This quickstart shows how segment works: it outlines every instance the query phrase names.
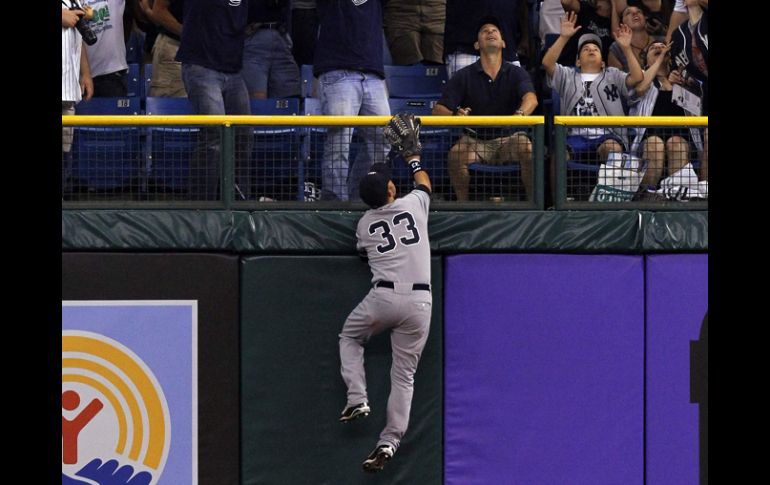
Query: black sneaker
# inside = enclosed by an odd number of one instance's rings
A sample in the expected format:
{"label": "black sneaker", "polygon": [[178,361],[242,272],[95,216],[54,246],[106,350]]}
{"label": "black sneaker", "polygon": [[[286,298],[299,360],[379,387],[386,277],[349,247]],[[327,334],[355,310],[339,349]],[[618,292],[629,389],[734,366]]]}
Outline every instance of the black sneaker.
{"label": "black sneaker", "polygon": [[339,422],[347,422],[357,418],[361,416],[367,416],[370,412],[370,408],[366,402],[365,402],[352,406],[347,407],[343,410]]}
{"label": "black sneaker", "polygon": [[362,465],[365,472],[373,473],[383,469],[385,464],[393,457],[395,450],[391,445],[385,444],[376,447],[369,455]]}

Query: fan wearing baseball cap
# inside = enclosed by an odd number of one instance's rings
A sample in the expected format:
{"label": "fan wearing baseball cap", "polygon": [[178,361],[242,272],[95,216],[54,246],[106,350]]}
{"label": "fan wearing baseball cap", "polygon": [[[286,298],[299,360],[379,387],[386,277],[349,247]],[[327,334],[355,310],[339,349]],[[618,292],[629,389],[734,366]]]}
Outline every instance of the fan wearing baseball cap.
{"label": "fan wearing baseball cap", "polygon": [[[622,100],[629,100],[629,91],[643,80],[643,71],[631,49],[632,32],[628,26],[621,24],[613,36],[630,63],[628,73],[613,67],[606,67],[602,55],[602,40],[592,32],[579,36],[576,69],[558,64],[557,60],[566,44],[582,28],[576,25],[576,14],[572,11],[560,19],[560,36],[542,58],[542,64],[546,71],[548,84],[558,93],[560,100],[560,115],[585,116],[626,116]],[[568,132],[567,144],[572,152],[568,157],[573,159],[580,155],[585,155],[593,161],[605,161],[611,152],[624,152],[629,146],[627,129],[614,127],[573,128]]]}

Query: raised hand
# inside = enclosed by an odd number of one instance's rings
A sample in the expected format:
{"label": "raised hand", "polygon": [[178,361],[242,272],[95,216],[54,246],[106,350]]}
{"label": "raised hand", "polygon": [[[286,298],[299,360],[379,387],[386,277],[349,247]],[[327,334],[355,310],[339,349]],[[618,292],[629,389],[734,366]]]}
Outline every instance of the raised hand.
{"label": "raised hand", "polygon": [[684,84],[684,79],[680,71],[678,70],[672,70],[669,75],[668,80],[673,84],[677,84],[681,85]]}
{"label": "raised hand", "polygon": [[576,26],[577,14],[573,11],[569,11],[566,16],[560,18],[560,35],[568,38],[572,37],[577,31],[581,29],[581,26]]}
{"label": "raised hand", "polygon": [[621,23],[618,29],[613,34],[615,39],[621,47],[631,47],[632,33],[631,28],[626,25]]}

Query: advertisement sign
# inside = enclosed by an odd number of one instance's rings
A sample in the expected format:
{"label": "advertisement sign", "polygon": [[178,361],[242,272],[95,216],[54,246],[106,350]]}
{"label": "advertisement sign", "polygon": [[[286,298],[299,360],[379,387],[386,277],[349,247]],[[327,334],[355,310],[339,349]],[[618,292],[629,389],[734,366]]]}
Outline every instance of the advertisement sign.
{"label": "advertisement sign", "polygon": [[134,485],[197,483],[197,301],[62,301],[62,484],[93,484],[106,485],[130,483]]}

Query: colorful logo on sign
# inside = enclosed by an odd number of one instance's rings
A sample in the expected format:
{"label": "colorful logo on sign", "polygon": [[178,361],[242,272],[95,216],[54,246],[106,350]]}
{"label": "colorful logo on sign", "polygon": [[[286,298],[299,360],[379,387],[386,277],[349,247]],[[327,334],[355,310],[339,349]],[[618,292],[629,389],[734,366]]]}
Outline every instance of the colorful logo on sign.
{"label": "colorful logo on sign", "polygon": [[150,368],[130,349],[118,342],[101,334],[86,331],[64,330],[62,334],[62,484],[122,484],[143,485],[156,484],[161,475],[168,457],[171,434],[169,408],[161,386]]}

